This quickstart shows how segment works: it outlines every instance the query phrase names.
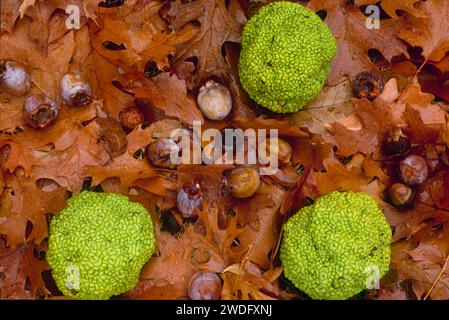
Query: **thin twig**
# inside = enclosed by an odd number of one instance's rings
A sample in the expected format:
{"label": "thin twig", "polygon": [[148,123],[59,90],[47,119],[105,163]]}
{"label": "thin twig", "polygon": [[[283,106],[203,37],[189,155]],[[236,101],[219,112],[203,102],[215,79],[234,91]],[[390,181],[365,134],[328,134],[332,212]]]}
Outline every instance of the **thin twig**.
{"label": "thin twig", "polygon": [[432,286],[428,292],[427,293],[423,300],[427,300],[427,299],[432,292],[434,288],[439,281],[445,271],[445,270],[449,263],[449,253],[446,258],[445,262],[438,276],[434,282]]}

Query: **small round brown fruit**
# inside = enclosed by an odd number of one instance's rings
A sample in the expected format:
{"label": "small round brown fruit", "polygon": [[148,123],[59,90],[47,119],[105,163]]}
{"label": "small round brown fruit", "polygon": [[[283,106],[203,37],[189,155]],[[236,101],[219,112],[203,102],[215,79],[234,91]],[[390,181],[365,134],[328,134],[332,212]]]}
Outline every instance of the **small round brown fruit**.
{"label": "small round brown fruit", "polygon": [[399,209],[404,209],[409,208],[413,204],[415,193],[413,189],[406,185],[402,183],[395,183],[388,188],[388,198],[393,205]]}
{"label": "small round brown fruit", "polygon": [[166,138],[159,138],[148,146],[145,151],[146,156],[149,161],[153,165],[157,167],[169,169],[173,169],[177,166],[171,162],[170,156],[172,151],[178,149],[177,144],[172,139]]}
{"label": "small round brown fruit", "polygon": [[230,93],[228,89],[222,85],[211,80],[205,83],[205,85],[200,88],[199,93],[197,97],[197,102],[199,107],[203,113],[208,119],[217,121],[225,119],[229,114],[231,110],[232,106],[232,99]]}
{"label": "small round brown fruit", "polygon": [[402,132],[401,128],[396,128],[389,131],[387,134],[386,138],[383,143],[383,149],[384,153],[388,156],[399,155],[404,155],[409,151],[411,147],[411,143],[407,136]]}
{"label": "small round brown fruit", "polygon": [[31,90],[32,82],[30,76],[23,66],[17,63],[10,61],[0,62],[0,88],[7,93],[17,96],[22,96],[27,94]]}
{"label": "small round brown fruit", "polygon": [[177,207],[180,212],[182,217],[191,221],[195,221],[198,215],[197,210],[201,209],[202,201],[202,196],[199,184],[190,184],[183,186],[179,189],[177,197]]}
{"label": "small round brown fruit", "polygon": [[139,126],[144,122],[144,116],[136,106],[131,106],[119,112],[119,118],[122,125],[124,127],[128,129],[134,129]]}
{"label": "small round brown fruit", "polygon": [[357,98],[362,99],[360,98],[365,98],[371,101],[375,100],[381,93],[384,86],[384,82],[382,78],[379,74],[371,72],[366,71],[358,74],[355,79],[354,86],[354,92]]}
{"label": "small round brown fruit", "polygon": [[[292,153],[292,148],[290,144],[284,140],[278,138],[277,141],[277,149],[278,159],[280,163],[285,164],[290,162]],[[267,155],[270,155],[271,151],[270,149],[271,149],[270,145],[271,139],[267,139],[266,141]]]}
{"label": "small round brown fruit", "polygon": [[427,180],[429,174],[427,165],[426,161],[423,157],[416,155],[411,155],[406,158],[400,162],[399,167],[402,181],[406,184],[410,186],[415,186],[421,184]]}
{"label": "small round brown fruit", "polygon": [[37,94],[26,98],[24,102],[23,113],[24,120],[32,127],[36,129],[41,129],[46,127],[54,123],[57,117],[58,113],[58,104],[53,100],[41,94]]}
{"label": "small round brown fruit", "polygon": [[260,178],[258,172],[254,168],[248,167],[243,167],[232,170],[227,177],[228,185],[230,187],[232,195],[237,198],[247,198],[253,196],[259,188],[260,184]]}
{"label": "small round brown fruit", "polygon": [[189,282],[188,289],[188,295],[191,300],[217,300],[221,297],[222,283],[221,278],[217,274],[208,272],[198,272],[192,276]]}
{"label": "small round brown fruit", "polygon": [[90,84],[85,81],[79,74],[67,74],[62,77],[60,84],[60,93],[64,103],[68,106],[73,107],[79,107],[87,105],[92,102],[92,90]]}

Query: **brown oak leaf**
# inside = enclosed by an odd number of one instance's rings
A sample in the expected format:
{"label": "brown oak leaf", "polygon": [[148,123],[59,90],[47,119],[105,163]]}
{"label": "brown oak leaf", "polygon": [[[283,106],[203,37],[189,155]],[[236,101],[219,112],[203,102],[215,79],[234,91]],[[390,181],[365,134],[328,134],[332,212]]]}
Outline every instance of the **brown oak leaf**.
{"label": "brown oak leaf", "polygon": [[403,54],[407,56],[406,46],[396,37],[401,25],[397,19],[381,20],[380,29],[368,29],[366,26],[367,16],[363,15],[357,6],[351,5],[348,1],[342,0],[334,0],[330,1],[320,0],[311,0],[307,6],[317,12],[323,10],[327,11],[325,22],[330,28],[337,41],[337,56],[333,61],[331,67],[331,73],[327,80],[329,84],[334,85],[338,83],[345,74],[352,80],[359,72],[376,70],[375,66],[370,60],[367,52],[371,49],[376,49],[389,61],[395,56]]}
{"label": "brown oak leaf", "polygon": [[201,0],[185,3],[179,0],[177,0],[171,3],[171,7],[168,14],[171,19],[171,24],[174,30],[178,32],[187,25],[195,21],[199,22],[201,26],[194,36],[191,40],[176,47],[175,58],[175,63],[179,64],[190,58],[197,58],[197,66],[194,76],[194,86],[199,85],[202,80],[213,76],[217,76],[223,78],[227,78],[228,66],[222,54],[222,45],[226,42],[240,42],[243,21],[238,21],[231,15],[229,7],[235,8],[239,6],[236,0],[231,0],[228,8],[224,1],[214,0]]}
{"label": "brown oak leaf", "polygon": [[4,255],[0,255],[0,296],[4,299],[43,299],[50,293],[46,287],[42,276],[42,272],[48,269],[48,265],[46,261],[37,259],[34,255],[35,250],[39,255],[39,248],[31,243],[23,244],[13,249],[7,250]]}
{"label": "brown oak leaf", "polygon": [[[163,73],[149,80],[143,81],[143,86],[134,88],[130,91],[134,92],[136,98],[145,98],[151,101],[152,105],[156,108],[164,112],[168,116],[177,118],[184,123],[192,127],[194,121],[204,122],[204,118],[202,113],[197,106],[196,102],[192,97],[188,95],[185,80],[180,79],[175,75],[170,75],[167,73]],[[165,94],[170,91],[170,94]]]}
{"label": "brown oak leaf", "polygon": [[115,158],[111,163],[105,165],[85,165],[82,169],[84,176],[91,176],[93,179],[92,184],[97,185],[104,181],[105,179],[113,177],[120,178],[120,186],[123,193],[127,194],[129,187],[131,187],[136,180],[150,178],[156,176],[158,174],[145,159],[141,160],[137,160],[127,152]]}
{"label": "brown oak leaf", "polygon": [[441,61],[449,50],[449,26],[448,22],[449,2],[446,0],[434,0],[432,1],[420,1],[416,8],[425,14],[424,18],[409,16],[404,17],[405,23],[402,28],[398,32],[398,37],[409,43],[411,46],[418,46],[422,48],[424,57],[432,61]]}
{"label": "brown oak leaf", "polygon": [[403,113],[405,109],[405,103],[400,99],[393,103],[393,102],[399,95],[397,91],[397,85],[395,80],[390,80],[380,97],[373,102],[371,102],[366,99],[354,99],[355,109],[354,113],[347,117],[332,124],[332,129],[333,133],[332,138],[328,137],[329,141],[334,141],[338,148],[338,154],[346,157],[358,152],[364,153],[366,155],[373,155],[375,159],[379,159],[381,142],[386,132],[391,128],[404,126]]}
{"label": "brown oak leaf", "polygon": [[8,245],[14,247],[19,244],[28,241],[34,241],[38,244],[48,236],[48,232],[46,214],[57,214],[65,206],[66,200],[66,193],[64,189],[56,185],[49,190],[38,188],[34,179],[26,178],[20,174],[12,175],[6,175],[5,180],[5,189],[0,199],[0,233],[6,236]]}
{"label": "brown oak leaf", "polygon": [[[401,18],[396,14],[400,11],[406,12],[416,17],[425,17],[425,15],[420,9],[416,7],[417,3],[422,0],[381,0],[380,4],[383,10],[391,17],[397,19]],[[359,6],[370,5],[378,5],[379,1],[373,0],[355,0],[355,5]]]}

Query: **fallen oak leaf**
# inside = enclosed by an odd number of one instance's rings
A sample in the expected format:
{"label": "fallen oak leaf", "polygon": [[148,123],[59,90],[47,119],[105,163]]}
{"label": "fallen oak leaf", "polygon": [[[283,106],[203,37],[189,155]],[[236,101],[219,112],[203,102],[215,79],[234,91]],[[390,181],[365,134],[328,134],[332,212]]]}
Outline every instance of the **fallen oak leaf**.
{"label": "fallen oak leaf", "polygon": [[19,18],[20,14],[19,10],[21,6],[20,2],[19,2],[15,0],[5,0],[0,2],[0,20],[2,24],[0,28],[1,32],[5,31],[11,34],[13,30],[15,22]]}
{"label": "fallen oak leaf", "polygon": [[0,125],[0,136],[4,136],[2,134],[15,129],[24,125],[26,125],[22,115],[23,101],[24,103],[24,97],[13,97],[3,93],[0,93],[0,106],[1,110]]}
{"label": "fallen oak leaf", "polygon": [[[402,21],[396,19],[382,20],[380,29],[367,29],[366,24],[367,16],[364,15],[357,6],[351,5],[350,2],[343,0],[334,0],[330,1],[318,0],[313,0],[308,2],[307,6],[316,12],[324,10],[328,13],[324,22],[328,25],[337,41],[338,52],[331,66],[331,72],[327,80],[328,84],[333,85],[338,84],[345,74],[352,80],[359,73],[363,71],[376,71],[377,67],[372,63],[368,55],[369,49],[377,49],[389,62],[395,56],[403,55],[408,56],[406,45],[397,38],[397,34],[403,26]],[[351,69],[346,67],[351,65]]]}
{"label": "fallen oak leaf", "polygon": [[[79,7],[79,8],[83,7],[85,15],[89,18],[94,18],[94,12],[97,8],[97,5],[103,0],[72,0],[70,5],[75,5]],[[36,4],[36,0],[24,0],[21,4],[19,8],[19,12],[21,19],[25,15],[28,9]],[[65,11],[66,7],[63,5],[68,4],[63,0],[52,0],[52,3],[54,10],[58,9],[62,9]],[[44,2],[43,0],[38,2]],[[82,2],[82,7],[81,5]]]}
{"label": "fallen oak leaf", "polygon": [[158,174],[150,165],[147,160],[138,160],[133,157],[127,152],[117,157],[110,163],[106,165],[99,165],[97,166],[87,165],[83,167],[83,175],[92,177],[92,185],[98,185],[108,178],[115,177],[120,178],[120,187],[123,193],[127,194],[130,187],[133,186],[135,181],[142,179],[151,178],[158,175]]}
{"label": "fallen oak leaf", "polygon": [[[375,159],[379,159],[381,154],[381,142],[388,130],[397,127],[405,127],[405,122],[403,115],[406,106],[404,99],[399,98],[396,102],[394,99],[400,97],[397,88],[397,83],[395,79],[391,79],[385,86],[384,90],[380,96],[375,100],[371,102],[366,99],[354,99],[355,108],[354,113],[343,119],[339,120],[332,124],[332,136],[326,136],[327,140],[334,143],[338,148],[338,154],[347,157],[358,152],[368,155],[372,155]],[[349,127],[354,125],[354,128]]]}
{"label": "fallen oak leaf", "polygon": [[[426,15],[417,7],[421,1],[419,0],[384,0],[380,2],[382,7],[389,16],[396,19],[400,19],[401,18],[397,15],[397,11],[403,11],[417,18],[426,18]],[[377,2],[376,0],[372,2]]]}
{"label": "fallen oak leaf", "polygon": [[31,243],[25,243],[0,255],[0,276],[1,281],[0,292],[0,296],[4,299],[42,299],[51,294],[46,287],[42,276],[42,272],[48,269],[48,265],[46,261],[37,259],[34,255],[34,250],[40,250]]}
{"label": "fallen oak leaf", "polygon": [[[421,261],[414,261],[407,252],[415,247],[410,239],[403,241],[399,241],[392,244],[391,265],[394,270],[397,274],[398,281],[412,280],[412,288],[418,299],[424,298],[440,274],[442,269],[441,264],[434,264]],[[443,273],[439,280],[436,284],[430,295],[433,300],[439,300],[437,299],[447,300],[449,297],[449,276]]]}
{"label": "fallen oak leaf", "polygon": [[407,252],[411,257],[415,261],[444,265],[446,258],[449,254],[449,222],[449,217],[438,230],[428,230],[424,236],[420,239],[417,247]]}
{"label": "fallen oak leaf", "polygon": [[53,125],[42,130],[36,130],[28,129],[14,137],[14,140],[30,147],[33,151],[34,156],[40,160],[39,165],[33,167],[35,178],[47,178],[55,180],[61,185],[70,189],[75,186],[74,191],[80,187],[84,178],[79,177],[82,166],[88,164],[92,165],[100,163],[104,164],[110,161],[110,156],[107,152],[104,146],[99,143],[100,135],[99,125],[94,120],[96,107],[101,102],[95,101],[90,105],[85,107],[74,109],[61,106],[57,122]]}
{"label": "fallen oak leaf", "polygon": [[0,169],[0,196],[3,195],[4,190],[5,186],[5,183],[3,173]]}
{"label": "fallen oak leaf", "polygon": [[321,195],[326,194],[335,190],[340,189],[357,192],[362,190],[363,186],[367,185],[371,182],[372,178],[365,175],[359,166],[349,168],[336,159],[326,159],[322,162],[327,172],[324,173],[320,172],[314,172],[313,174],[316,180],[316,186]]}
{"label": "fallen oak leaf", "polygon": [[84,66],[85,68],[89,68],[95,76],[98,87],[96,91],[99,93],[98,99],[102,98],[104,100],[102,109],[109,115],[114,118],[119,119],[118,114],[127,107],[133,104],[134,96],[129,92],[123,90],[128,84],[129,80],[121,73],[119,68],[102,57],[95,49],[86,59]]}
{"label": "fallen oak leaf", "polygon": [[383,288],[381,287],[378,291],[377,289],[377,294],[375,298],[375,300],[407,300],[407,295],[405,291],[400,286],[396,286],[393,288]]}
{"label": "fallen oak leaf", "polygon": [[[143,74],[144,65],[149,60],[144,60],[140,55],[142,50],[153,41],[153,36],[149,29],[143,29],[140,31],[131,32],[128,25],[126,23],[120,16],[119,19],[114,19],[107,17],[102,17],[102,27],[97,29],[99,31],[91,31],[94,49],[102,56],[109,61],[126,70],[127,69],[131,70],[136,67]],[[113,43],[117,46],[121,46],[121,49],[113,50],[107,48],[106,43]],[[167,62],[156,59],[156,62],[163,65]],[[170,53],[171,47],[166,51],[166,55]],[[142,49],[142,43],[145,44]]]}
{"label": "fallen oak leaf", "polygon": [[443,196],[441,200],[442,207],[449,207],[449,171],[446,171],[443,178]]}
{"label": "fallen oak leaf", "polygon": [[[194,37],[190,41],[177,46],[173,63],[178,64],[182,63],[190,58],[196,57],[198,59],[196,71],[194,75],[194,87],[198,86],[201,81],[212,76],[217,76],[221,78],[226,78],[228,67],[221,51],[222,45],[226,42],[240,42],[240,38],[242,29],[242,22],[236,20],[231,14],[225,2],[214,0],[201,0],[185,3],[179,0],[170,3],[170,9],[168,13],[173,28],[176,32],[180,31],[193,21],[198,21],[201,26]],[[232,5],[229,6],[235,9],[238,5],[235,0],[231,0]]]}
{"label": "fallen oak leaf", "polygon": [[286,195],[285,191],[275,184],[268,185],[262,184],[259,190],[265,197],[269,198],[270,203],[263,202],[256,197],[250,200],[252,202],[261,202],[261,205],[249,207],[246,211],[237,209],[237,218],[242,229],[242,234],[238,237],[239,243],[239,248],[244,249],[253,248],[250,250],[242,251],[243,256],[236,256],[237,260],[233,261],[240,261],[245,257],[248,261],[256,264],[264,269],[270,268],[270,262],[279,237],[279,230],[275,227],[280,207]]}
{"label": "fallen oak leaf", "polygon": [[404,114],[408,124],[409,125],[405,131],[407,135],[413,143],[423,144],[436,142],[440,137],[440,133],[444,132],[446,128],[446,112],[438,105],[431,104],[426,106],[415,106],[407,105],[406,110]]}
{"label": "fallen oak leaf", "polygon": [[442,72],[449,72],[449,54],[447,54],[442,60],[436,63],[432,63]]}
{"label": "fallen oak leaf", "polygon": [[437,62],[442,60],[449,50],[449,29],[447,23],[447,14],[449,11],[449,3],[445,0],[437,0],[433,1],[420,1],[416,8],[425,14],[425,18],[410,16],[403,17],[405,22],[406,22],[398,32],[396,36],[413,46],[420,46],[423,50],[423,56],[428,60]]}
{"label": "fallen oak leaf", "polygon": [[167,196],[171,193],[178,192],[178,187],[176,182],[163,176],[159,175],[144,179],[139,179],[133,182],[132,186],[137,187],[153,194],[161,196]]}
{"label": "fallen oak leaf", "polygon": [[[266,287],[272,288],[271,284],[267,282],[259,271],[259,274],[254,274],[247,266],[253,264],[244,262],[243,269],[241,264],[235,264],[227,267],[220,276],[223,280],[222,297],[223,300],[233,300],[237,299],[242,300],[274,300],[274,298],[262,292],[261,289],[266,289]],[[258,270],[256,266],[250,269]]]}
{"label": "fallen oak leaf", "polygon": [[[64,189],[56,185],[51,191],[45,191],[38,188],[34,179],[26,178],[20,170],[16,175],[5,175],[5,190],[0,199],[0,211],[3,218],[0,222],[0,234],[6,235],[8,245],[14,247],[21,243],[28,241],[34,241],[38,244],[48,236],[47,220],[45,215],[49,213],[57,214],[66,205],[66,193]],[[27,235],[27,228],[29,223],[31,223],[31,232],[29,229]]]}
{"label": "fallen oak leaf", "polygon": [[[175,47],[187,41],[191,38],[193,32],[190,28],[186,28],[179,32],[171,33],[165,20],[161,17],[159,13],[163,8],[164,4],[156,1],[152,1],[145,3],[133,0],[125,3],[111,14],[109,10],[100,10],[99,17],[99,22],[95,25],[91,24],[91,28],[94,48],[106,59],[119,66],[127,72],[130,76],[138,79],[142,78],[146,70],[147,63],[154,63],[158,70],[164,70],[169,67],[168,57],[174,55]],[[112,50],[110,43],[120,46],[120,50]]]}
{"label": "fallen oak leaf", "polygon": [[22,168],[27,176],[32,176],[32,167],[40,162],[38,160],[32,153],[32,150],[26,145],[22,143],[17,142],[12,139],[0,139],[0,159],[0,163],[2,171],[7,172],[13,173],[17,168]]}
{"label": "fallen oak leaf", "polygon": [[[61,0],[44,1],[28,0],[24,0],[19,9],[20,18],[26,16],[32,19],[30,31],[28,36],[35,44],[37,49],[45,53],[50,53],[52,50],[47,50],[49,44],[56,40],[55,38],[51,39],[52,33],[61,36],[70,31],[66,26],[67,17],[66,12],[67,10],[67,16],[73,10],[69,6],[80,8],[78,9],[84,8],[84,12],[80,10],[80,22],[83,25],[88,17],[94,17],[92,10],[86,7],[86,2],[97,3],[102,0],[73,0],[68,5],[67,1]],[[52,30],[52,28],[56,28],[60,30]],[[55,19],[58,22],[55,24]]]}
{"label": "fallen oak leaf", "polygon": [[135,300],[174,300],[182,298],[186,299],[187,297],[185,294],[180,296],[180,291],[178,286],[169,283],[165,281],[151,279],[149,280],[140,280],[134,289],[127,293],[122,296],[126,299]]}
{"label": "fallen oak leaf", "polygon": [[[145,98],[151,101],[155,108],[157,108],[162,111],[168,116],[177,118],[184,123],[192,127],[194,121],[198,121],[204,124],[204,119],[203,115],[197,106],[196,101],[188,95],[185,81],[180,79],[175,75],[170,75],[165,72],[149,80],[144,80],[142,86],[129,89],[138,98]],[[169,91],[169,96],[165,93]]]}
{"label": "fallen oak leaf", "polygon": [[128,151],[130,155],[134,155],[138,150],[141,150],[159,138],[169,138],[174,130],[179,129],[183,126],[180,121],[172,119],[164,119],[155,122],[150,125],[144,129],[140,126],[136,128],[130,133],[127,135],[128,143]]}

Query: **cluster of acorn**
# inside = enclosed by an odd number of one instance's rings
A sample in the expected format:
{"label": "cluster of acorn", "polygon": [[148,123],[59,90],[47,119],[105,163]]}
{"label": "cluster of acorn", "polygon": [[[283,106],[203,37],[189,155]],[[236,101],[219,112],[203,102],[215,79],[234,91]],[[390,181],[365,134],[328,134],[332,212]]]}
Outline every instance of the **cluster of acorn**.
{"label": "cluster of acorn", "polygon": [[[419,155],[411,152],[412,148],[410,140],[403,132],[401,128],[395,128],[387,133],[382,146],[383,152],[388,158],[388,160],[394,160],[394,170],[395,182],[388,187],[385,193],[385,200],[400,210],[406,210],[412,208],[415,202],[418,187],[424,183],[429,178],[429,168],[426,159]],[[385,83],[379,74],[371,72],[362,72],[356,76],[354,83],[354,92],[357,98],[365,98],[373,102],[381,93]]]}
{"label": "cluster of acorn", "polygon": [[[210,79],[201,87],[197,96],[197,104],[207,119],[214,121],[219,121],[223,120],[230,114],[232,107],[232,99],[229,90],[221,84]],[[234,169],[227,173],[223,183],[225,193],[229,192],[233,197],[241,199],[250,197],[254,195],[260,187],[261,181],[257,168],[249,166],[242,166]],[[177,201],[178,209],[182,217],[187,220],[194,221],[197,217],[197,211],[201,205],[203,199],[199,183],[192,183],[183,186],[178,190]],[[171,152],[176,146],[176,141],[162,136],[145,148],[145,155],[147,159],[153,166],[164,169],[175,169],[177,166],[170,161],[170,156]],[[279,161],[284,167],[271,177],[285,187],[291,187],[295,186],[297,182],[298,174],[294,168],[287,165],[290,161],[292,153],[292,146],[286,141],[278,138],[278,148],[277,152]],[[120,120],[122,124],[125,128],[132,129],[143,123],[143,116],[137,107],[133,106],[126,109],[119,114]],[[269,153],[270,147],[270,140],[267,138],[267,150]]]}
{"label": "cluster of acorn", "polygon": [[[52,124],[56,121],[59,110],[59,103],[42,94],[34,94],[29,96],[24,100],[23,109],[23,118],[27,124],[36,129],[42,129]],[[31,91],[32,85],[31,76],[23,66],[18,63],[11,61],[0,61],[0,89],[9,94],[16,96],[25,96]],[[63,76],[60,82],[60,95],[63,103],[68,106],[73,107],[80,107],[90,104],[92,100],[92,92],[90,84],[83,79],[80,74],[70,73]]]}
{"label": "cluster of acorn", "polygon": [[[416,154],[409,154],[411,147],[411,142],[399,127],[389,131],[383,143],[383,153],[390,159],[395,159],[395,165],[396,181],[387,188],[385,195],[386,200],[400,210],[405,210],[409,209],[414,205],[417,187],[426,181],[429,175],[429,170],[426,159]],[[371,72],[362,72],[356,76],[354,83],[354,92],[357,98],[365,98],[373,102],[381,93],[385,83],[379,74]]]}
{"label": "cluster of acorn", "polygon": [[410,154],[411,146],[410,141],[400,128],[389,131],[383,145],[383,151],[386,156],[395,159],[399,159],[395,166],[396,177],[398,181],[393,183],[387,190],[386,195],[386,199],[393,205],[400,210],[410,209],[413,205],[415,201],[416,189],[428,179],[429,175],[429,169],[426,159],[419,155],[415,154]]}
{"label": "cluster of acorn", "polygon": [[[241,166],[232,170],[225,175],[222,185],[222,192],[225,194],[231,194],[234,198],[243,199],[252,197],[259,189],[261,181],[257,168],[249,166]],[[179,190],[177,197],[177,203],[178,209],[184,219],[192,221],[196,220],[197,216],[197,211],[200,207],[202,202],[202,195],[199,183],[193,183],[182,186]],[[279,151],[278,155],[280,163],[284,164],[283,169],[289,169],[294,171],[295,175],[289,187],[296,185],[298,173],[290,166],[287,165],[290,161],[292,150],[290,145],[285,140],[278,139]],[[277,170],[278,172],[282,171],[285,175],[285,171]],[[273,176],[274,180],[277,177]]]}

